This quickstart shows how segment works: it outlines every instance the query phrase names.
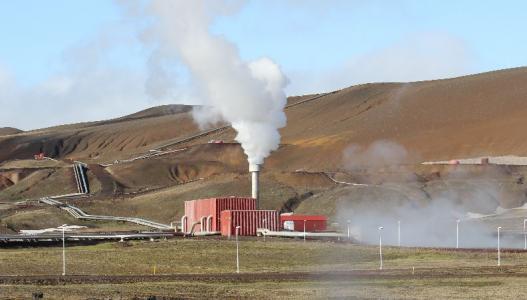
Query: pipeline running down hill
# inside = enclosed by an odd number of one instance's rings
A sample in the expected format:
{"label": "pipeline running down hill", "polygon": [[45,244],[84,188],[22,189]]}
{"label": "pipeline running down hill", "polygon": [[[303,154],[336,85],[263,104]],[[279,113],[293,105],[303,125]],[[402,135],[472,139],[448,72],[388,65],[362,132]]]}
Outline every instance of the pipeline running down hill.
{"label": "pipeline running down hill", "polygon": [[71,215],[77,219],[98,220],[117,221],[121,221],[133,223],[153,228],[165,230],[175,229],[169,225],[163,224],[140,218],[132,217],[119,217],[115,216],[93,215],[87,214],[80,209],[72,205],[63,203],[59,201],[53,199],[49,197],[45,197],[38,200],[40,202],[54,206],[62,209],[66,211]]}

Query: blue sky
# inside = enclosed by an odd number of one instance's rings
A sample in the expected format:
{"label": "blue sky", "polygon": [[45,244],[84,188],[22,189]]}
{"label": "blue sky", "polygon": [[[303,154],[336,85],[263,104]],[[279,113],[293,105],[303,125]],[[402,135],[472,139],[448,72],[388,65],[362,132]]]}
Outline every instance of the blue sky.
{"label": "blue sky", "polygon": [[[291,82],[287,91],[289,95],[327,91],[365,82],[427,80],[527,65],[527,17],[527,1],[444,1],[278,0],[242,1],[240,8],[215,20],[211,30],[236,44],[243,59],[249,60],[267,55],[280,65]],[[102,119],[121,115],[162,103],[194,102],[181,85],[173,98],[154,99],[146,94],[143,88],[150,50],[139,42],[141,22],[123,13],[123,7],[116,2],[108,0],[16,0],[0,0],[0,102],[4,113],[0,112],[0,126],[12,126],[27,129],[68,122]],[[41,112],[41,117],[21,118],[18,114],[28,106],[43,101],[63,107],[66,117],[59,116],[52,110]],[[173,75],[184,83],[185,71]],[[96,103],[95,108],[87,108],[87,103]],[[57,91],[70,91],[54,97]],[[79,106],[85,107],[81,115],[78,111]],[[101,91],[92,91],[104,86]],[[127,86],[134,86],[133,92]]]}

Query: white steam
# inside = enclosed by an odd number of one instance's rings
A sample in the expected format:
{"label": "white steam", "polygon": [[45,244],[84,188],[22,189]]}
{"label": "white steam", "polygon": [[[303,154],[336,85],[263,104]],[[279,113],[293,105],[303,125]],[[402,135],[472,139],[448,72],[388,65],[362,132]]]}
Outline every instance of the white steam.
{"label": "white steam", "polygon": [[[380,183],[348,187],[342,191],[336,203],[336,218],[339,224],[350,224],[354,237],[365,243],[376,244],[379,238],[378,226],[383,226],[383,241],[389,245],[398,245],[398,221],[401,225],[401,246],[423,246],[456,247],[456,220],[459,219],[460,247],[494,247],[496,242],[496,228],[502,225],[504,229],[502,244],[505,248],[523,247],[523,239],[518,239],[523,219],[523,210],[495,215],[501,211],[503,207],[517,207],[524,203],[524,188],[520,185],[507,173],[495,168],[483,169],[463,169],[459,167],[445,169],[426,180],[414,174],[412,169],[400,164],[408,160],[408,151],[401,145],[391,141],[377,141],[366,147],[350,146],[344,152],[344,164],[352,175],[369,183],[376,182]],[[491,216],[483,219],[473,218],[478,216]]]}
{"label": "white steam", "polygon": [[[242,61],[235,45],[220,36],[211,33],[210,28],[215,17],[230,13],[239,7],[239,3],[230,1],[223,2],[215,1],[168,1],[156,0],[151,2],[148,11],[154,19],[153,27],[144,34],[151,35],[144,39],[149,40],[153,37],[158,43],[157,47],[164,51],[154,51],[154,55],[161,53],[174,52],[188,70],[206,109],[195,112],[195,119],[202,126],[222,120],[230,123],[237,132],[236,140],[240,142],[248,158],[250,164],[261,164],[270,153],[278,148],[280,137],[278,130],[286,125],[286,117],[283,111],[286,104],[286,96],[284,90],[288,82],[276,63],[265,57],[250,62]],[[150,80],[164,87],[165,80]],[[159,62],[154,57],[151,62]]]}
{"label": "white steam", "polygon": [[363,147],[356,144],[352,144],[345,149],[343,153],[343,158],[344,168],[352,170],[367,167],[375,167],[402,164],[408,161],[408,152],[404,147],[390,140],[379,140],[374,142],[367,147]]}

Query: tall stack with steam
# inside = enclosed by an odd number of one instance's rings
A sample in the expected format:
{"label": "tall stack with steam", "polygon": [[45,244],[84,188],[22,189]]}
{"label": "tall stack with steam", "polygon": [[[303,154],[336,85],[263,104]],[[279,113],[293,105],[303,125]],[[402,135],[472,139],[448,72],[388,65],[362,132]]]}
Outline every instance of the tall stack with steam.
{"label": "tall stack with steam", "polygon": [[[252,61],[244,61],[240,55],[236,45],[211,30],[215,18],[224,16],[225,12],[239,9],[238,5],[227,1],[222,5],[209,5],[205,0],[177,1],[151,0],[147,10],[142,11],[146,16],[154,17],[157,22],[150,22],[152,27],[145,31],[152,35],[149,40],[155,40],[164,51],[153,51],[149,62],[157,64],[152,66],[149,81],[166,80],[164,72],[157,72],[165,67],[161,62],[167,62],[170,70],[174,62],[183,64],[188,68],[189,74],[199,93],[203,106],[193,110],[193,117],[204,128],[221,120],[230,124],[237,133],[235,140],[241,143],[250,165],[249,170],[252,174],[252,197],[258,199],[258,178],[261,165],[269,154],[279,148],[280,138],[279,129],[285,127],[286,123],[285,107],[287,103],[285,89],[289,82],[277,63],[264,56]],[[157,90],[155,94],[161,94]]]}
{"label": "tall stack with steam", "polygon": [[249,172],[251,173],[252,181],[252,196],[256,201],[256,209],[259,209],[259,174],[261,167],[261,165],[257,164],[250,164],[249,167]]}

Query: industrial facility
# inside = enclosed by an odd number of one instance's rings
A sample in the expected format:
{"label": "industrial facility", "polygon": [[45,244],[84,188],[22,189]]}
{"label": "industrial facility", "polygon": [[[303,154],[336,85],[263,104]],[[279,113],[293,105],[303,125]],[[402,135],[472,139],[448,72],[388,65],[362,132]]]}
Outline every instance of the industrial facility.
{"label": "industrial facility", "polygon": [[259,173],[261,169],[261,165],[251,165],[249,169],[252,181],[252,197],[237,197],[233,196],[185,201],[185,214],[181,220],[181,231],[187,235],[220,235],[229,237],[237,234],[243,236],[255,236],[260,233],[265,234],[270,232],[289,231],[302,231],[305,235],[309,232],[321,232],[327,230],[327,218],[323,216],[295,215],[291,213],[281,214],[276,210],[263,210],[259,209]]}
{"label": "industrial facility", "polygon": [[274,232],[285,230],[286,231],[311,232],[322,232],[327,230],[327,220],[326,216],[297,215],[290,213],[281,214],[276,210],[264,210],[256,209],[257,199],[249,197],[233,197],[214,198],[185,201],[185,214],[181,220],[181,231],[188,235],[220,235],[229,237],[236,234],[236,228],[240,228],[238,234],[242,236],[257,236],[258,230]]}

